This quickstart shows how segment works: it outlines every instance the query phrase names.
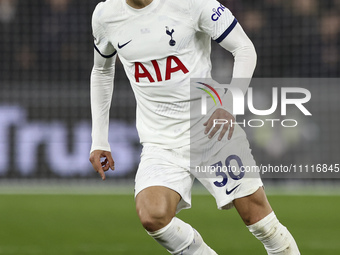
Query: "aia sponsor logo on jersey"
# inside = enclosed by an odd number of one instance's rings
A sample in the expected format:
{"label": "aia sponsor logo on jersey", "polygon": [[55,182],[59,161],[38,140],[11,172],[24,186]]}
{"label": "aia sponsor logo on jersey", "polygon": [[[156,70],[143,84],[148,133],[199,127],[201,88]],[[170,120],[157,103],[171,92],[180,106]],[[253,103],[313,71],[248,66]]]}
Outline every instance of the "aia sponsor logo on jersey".
{"label": "aia sponsor logo on jersey", "polygon": [[[153,77],[151,74],[144,65],[140,62],[136,62],[135,65],[135,78],[136,82],[140,82],[140,79],[148,79],[150,83],[154,83],[156,81],[155,80],[159,82],[163,81],[163,76],[162,78],[160,67],[157,61],[158,60],[152,60],[151,63],[155,71],[156,77]],[[180,71],[184,73],[185,74],[189,72],[189,71],[177,56],[168,56],[166,60],[165,81],[170,80],[172,74],[177,72]]]}
{"label": "aia sponsor logo on jersey", "polygon": [[212,9],[213,13],[211,17],[211,18],[213,21],[217,21],[219,18],[224,12],[226,8],[227,7],[224,7],[221,3],[220,5],[217,9],[215,8]]}

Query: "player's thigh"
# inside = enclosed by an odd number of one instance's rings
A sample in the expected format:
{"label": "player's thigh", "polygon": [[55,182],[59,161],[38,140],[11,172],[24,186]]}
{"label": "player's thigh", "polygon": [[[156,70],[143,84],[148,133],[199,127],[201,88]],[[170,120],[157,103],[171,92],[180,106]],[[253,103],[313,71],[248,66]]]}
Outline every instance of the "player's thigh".
{"label": "player's thigh", "polygon": [[176,203],[176,213],[185,208],[190,208],[191,204],[191,190],[194,180],[194,178],[187,167],[189,160],[181,155],[183,154],[173,150],[168,150],[151,146],[144,146],[141,161],[138,168],[135,180],[135,194],[137,205],[137,212],[141,208],[147,207],[144,211],[148,214],[164,214],[162,208],[165,208],[173,214],[173,207]]}
{"label": "player's thigh", "polygon": [[246,225],[250,225],[254,224],[262,219],[272,212],[272,209],[268,201],[265,193],[263,187],[261,187],[254,193],[248,196],[243,197],[235,199],[233,203],[239,214]]}
{"label": "player's thigh", "polygon": [[177,207],[181,197],[177,192],[169,188],[162,186],[153,186],[146,188],[137,194],[136,198],[136,208],[138,215],[142,222],[157,221],[161,221],[160,225],[161,224],[165,224],[171,221],[171,219],[175,216]]}

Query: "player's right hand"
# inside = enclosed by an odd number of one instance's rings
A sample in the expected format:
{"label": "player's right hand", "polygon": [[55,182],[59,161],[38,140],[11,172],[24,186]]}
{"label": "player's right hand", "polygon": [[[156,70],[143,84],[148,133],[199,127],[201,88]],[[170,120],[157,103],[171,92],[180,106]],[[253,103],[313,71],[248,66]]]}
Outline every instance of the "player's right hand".
{"label": "player's right hand", "polygon": [[[100,150],[96,150],[92,152],[91,152],[89,160],[90,160],[95,171],[99,173],[103,181],[104,179],[105,181],[105,172],[109,170],[110,169],[114,170],[114,161],[112,157],[111,152],[107,151]],[[102,161],[100,160],[103,159]]]}

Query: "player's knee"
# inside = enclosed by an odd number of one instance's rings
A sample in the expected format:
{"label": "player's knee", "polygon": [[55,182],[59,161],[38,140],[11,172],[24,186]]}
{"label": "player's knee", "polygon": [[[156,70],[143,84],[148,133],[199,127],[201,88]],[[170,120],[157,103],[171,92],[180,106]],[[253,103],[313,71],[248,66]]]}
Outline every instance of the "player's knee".
{"label": "player's knee", "polygon": [[[247,210],[244,210],[240,211],[239,209],[239,214],[245,224],[246,225],[248,226],[253,224],[259,221],[263,218],[264,218],[264,214],[268,214],[268,212],[266,211],[254,210],[250,210],[248,207]],[[260,211],[261,213],[258,212]]]}
{"label": "player's knee", "polygon": [[265,217],[272,212],[272,209],[267,199],[263,189],[259,188],[256,192],[249,196],[241,198],[234,200],[234,204],[242,219],[247,226],[252,225],[259,221]]}
{"label": "player's knee", "polygon": [[260,215],[252,213],[245,213],[247,214],[243,214],[242,217],[243,222],[248,226],[253,224],[261,220],[263,218]]}
{"label": "player's knee", "polygon": [[152,232],[156,231],[162,228],[168,224],[174,216],[175,215],[171,215],[165,208],[145,209],[147,208],[137,208],[137,212],[142,225],[147,231]]}

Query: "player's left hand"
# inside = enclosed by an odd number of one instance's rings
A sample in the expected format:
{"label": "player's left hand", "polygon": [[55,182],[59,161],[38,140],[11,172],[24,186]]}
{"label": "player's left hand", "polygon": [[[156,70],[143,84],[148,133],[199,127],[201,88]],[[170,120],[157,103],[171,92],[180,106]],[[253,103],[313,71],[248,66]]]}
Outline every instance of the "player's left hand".
{"label": "player's left hand", "polygon": [[[229,128],[228,139],[229,140],[230,140],[233,134],[235,125],[230,125],[230,123],[234,123],[235,121],[235,117],[227,111],[221,108],[218,108],[210,117],[208,121],[202,125],[206,126],[205,130],[205,134],[208,134],[209,139],[211,139],[221,127],[222,125],[223,127],[218,138],[219,142],[222,139],[228,130]],[[214,120],[217,119],[221,119],[229,121],[225,124],[216,124],[214,128]]]}

